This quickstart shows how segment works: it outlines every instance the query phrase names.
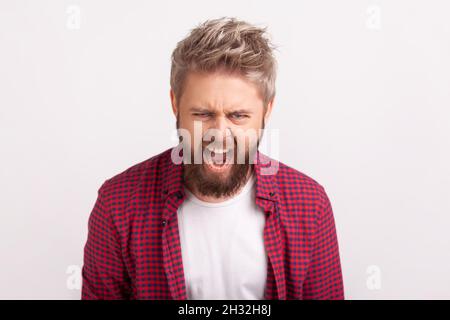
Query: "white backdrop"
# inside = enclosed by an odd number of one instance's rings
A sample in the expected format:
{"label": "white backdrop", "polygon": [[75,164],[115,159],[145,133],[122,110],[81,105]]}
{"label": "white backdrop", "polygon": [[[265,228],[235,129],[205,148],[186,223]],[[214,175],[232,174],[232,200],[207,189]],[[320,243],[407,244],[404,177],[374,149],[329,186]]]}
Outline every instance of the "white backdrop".
{"label": "white backdrop", "polygon": [[276,102],[269,128],[280,130],[279,154],[262,150],[316,179],[324,186],[332,202],[338,231],[346,294],[348,299],[377,299],[450,298],[450,2],[445,0],[353,0],[263,1],[259,0],[195,1],[48,1],[0,0],[0,271],[0,299],[79,299],[83,247],[87,237],[87,220],[103,180],[174,145],[172,137],[175,121],[170,109],[169,90],[170,55],[177,42],[201,21],[222,16],[234,16],[262,26],[267,25],[278,50],[279,71]]}

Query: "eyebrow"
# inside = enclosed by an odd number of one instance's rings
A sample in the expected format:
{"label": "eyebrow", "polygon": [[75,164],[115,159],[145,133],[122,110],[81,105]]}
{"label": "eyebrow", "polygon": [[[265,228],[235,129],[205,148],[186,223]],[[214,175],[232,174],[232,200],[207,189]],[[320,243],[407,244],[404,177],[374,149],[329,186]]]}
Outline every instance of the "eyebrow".
{"label": "eyebrow", "polygon": [[[189,110],[192,112],[207,112],[211,113],[215,112],[215,110],[211,110],[207,108],[203,107],[191,107]],[[242,113],[251,114],[252,112],[251,110],[240,108],[242,109],[237,109],[231,110],[225,113]]]}
{"label": "eyebrow", "polygon": [[237,109],[229,111],[229,113],[244,113],[248,114],[252,113],[252,111],[247,109]]}
{"label": "eyebrow", "polygon": [[192,112],[213,112],[207,108],[203,107],[191,107],[189,110]]}

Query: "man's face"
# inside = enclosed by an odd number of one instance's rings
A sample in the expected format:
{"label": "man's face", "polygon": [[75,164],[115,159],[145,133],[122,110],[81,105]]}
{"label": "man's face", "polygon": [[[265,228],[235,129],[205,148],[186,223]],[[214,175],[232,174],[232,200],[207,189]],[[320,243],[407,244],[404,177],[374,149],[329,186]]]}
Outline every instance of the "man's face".
{"label": "man's face", "polygon": [[[184,164],[184,175],[186,183],[205,195],[220,197],[232,195],[246,180],[250,166],[249,161],[254,155],[264,124],[271,112],[272,104],[271,101],[265,109],[258,88],[254,84],[241,76],[218,72],[212,73],[198,73],[190,72],[185,79],[182,96],[177,102],[171,90],[172,107],[177,119],[177,128],[187,130],[190,134],[191,140],[189,144],[191,149],[192,158],[191,164]],[[200,158],[200,163],[193,158],[196,151]]]}

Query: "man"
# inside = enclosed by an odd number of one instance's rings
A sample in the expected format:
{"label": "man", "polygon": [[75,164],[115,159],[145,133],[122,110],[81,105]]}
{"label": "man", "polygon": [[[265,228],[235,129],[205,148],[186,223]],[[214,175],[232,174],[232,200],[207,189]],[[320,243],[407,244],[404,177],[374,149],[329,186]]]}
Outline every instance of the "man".
{"label": "man", "polygon": [[202,23],[178,44],[172,55],[171,84],[170,96],[181,144],[136,165],[104,182],[98,192],[98,197],[90,217],[88,238],[84,251],[82,299],[343,299],[344,295],[338,246],[331,204],[323,187],[310,177],[264,155],[257,150],[264,126],[272,111],[275,92],[276,64],[272,46],[264,30],[235,19],[222,18]]}

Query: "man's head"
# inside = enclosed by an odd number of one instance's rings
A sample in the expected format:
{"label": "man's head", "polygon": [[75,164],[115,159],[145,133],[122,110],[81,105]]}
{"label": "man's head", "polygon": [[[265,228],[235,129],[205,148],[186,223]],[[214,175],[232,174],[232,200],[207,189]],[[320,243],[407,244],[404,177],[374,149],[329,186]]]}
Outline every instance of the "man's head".
{"label": "man's head", "polygon": [[[273,53],[274,48],[266,35],[265,28],[259,28],[232,18],[223,18],[204,22],[196,28],[183,40],[179,42],[172,55],[171,88],[170,94],[173,111],[177,119],[177,129],[188,130],[191,138],[188,143],[192,156],[197,152],[201,153],[201,164],[193,160],[184,164],[184,176],[187,186],[205,195],[218,197],[229,196],[239,189],[246,181],[257,146],[261,137],[261,131],[271,112],[275,95],[276,62]],[[200,139],[196,139],[195,125],[201,125]]]}

